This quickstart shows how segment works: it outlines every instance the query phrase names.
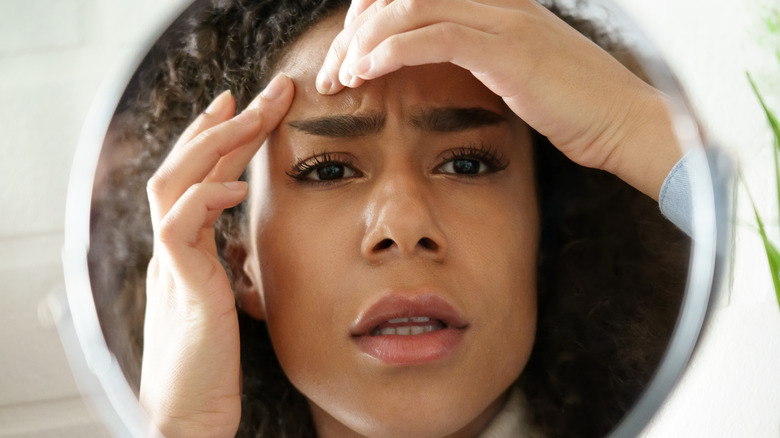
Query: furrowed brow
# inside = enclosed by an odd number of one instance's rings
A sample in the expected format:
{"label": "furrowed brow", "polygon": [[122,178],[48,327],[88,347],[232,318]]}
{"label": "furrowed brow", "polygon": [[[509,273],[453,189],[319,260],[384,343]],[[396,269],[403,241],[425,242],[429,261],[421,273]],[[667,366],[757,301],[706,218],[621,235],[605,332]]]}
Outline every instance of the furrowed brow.
{"label": "furrowed brow", "polygon": [[417,128],[424,131],[447,132],[456,132],[474,129],[486,126],[496,125],[506,121],[505,117],[495,112],[482,108],[437,108],[423,111],[413,116],[411,120],[412,124]]}
{"label": "furrowed brow", "polygon": [[340,137],[359,137],[378,133],[383,127],[385,123],[385,115],[377,114],[362,115],[358,116],[354,115],[338,115],[306,119],[298,120],[289,122],[288,125],[298,130],[311,135],[339,138]]}

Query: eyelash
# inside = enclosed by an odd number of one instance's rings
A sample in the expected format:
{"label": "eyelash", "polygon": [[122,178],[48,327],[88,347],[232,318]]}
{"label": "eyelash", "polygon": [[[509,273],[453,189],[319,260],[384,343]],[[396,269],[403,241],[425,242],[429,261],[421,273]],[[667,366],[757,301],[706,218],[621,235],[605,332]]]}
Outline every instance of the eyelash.
{"label": "eyelash", "polygon": [[350,157],[339,156],[326,152],[322,153],[316,153],[295,163],[286,173],[292,179],[303,183],[325,185],[335,183],[342,180],[311,180],[307,178],[312,172],[330,165],[343,166],[354,170],[356,176],[362,176],[362,173],[354,169],[353,161]]}
{"label": "eyelash", "polygon": [[[445,157],[436,168],[438,170],[446,164],[452,161],[459,160],[475,160],[483,162],[487,167],[486,173],[492,173],[504,170],[509,164],[507,158],[499,151],[495,148],[484,143],[470,143],[455,149],[447,151]],[[484,174],[481,172],[477,174],[456,174],[462,177],[476,177]]]}
{"label": "eyelash", "polygon": [[[505,169],[508,165],[508,161],[502,153],[491,146],[484,143],[469,143],[458,148],[446,151],[440,162],[435,168],[437,174],[444,174],[438,170],[447,163],[457,160],[478,160],[487,166],[487,171],[474,174],[454,174],[461,177],[473,178],[484,174],[497,172]],[[297,162],[285,173],[293,180],[308,184],[325,185],[341,182],[344,178],[332,180],[312,180],[308,177],[312,172],[330,165],[343,166],[352,170],[356,174],[350,178],[363,176],[361,172],[354,168],[354,160],[349,157],[325,152],[326,153],[316,153]]]}

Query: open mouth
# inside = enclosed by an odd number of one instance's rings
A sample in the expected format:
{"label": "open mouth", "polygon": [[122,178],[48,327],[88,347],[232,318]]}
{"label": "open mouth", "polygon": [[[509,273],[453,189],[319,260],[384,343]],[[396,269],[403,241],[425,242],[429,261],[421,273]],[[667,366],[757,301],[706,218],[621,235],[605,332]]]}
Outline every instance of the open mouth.
{"label": "open mouth", "polygon": [[469,323],[449,302],[440,296],[432,294],[405,295],[389,294],[378,301],[361,313],[350,328],[350,336],[361,351],[385,364],[392,365],[413,365],[434,362],[448,357],[463,343]]}

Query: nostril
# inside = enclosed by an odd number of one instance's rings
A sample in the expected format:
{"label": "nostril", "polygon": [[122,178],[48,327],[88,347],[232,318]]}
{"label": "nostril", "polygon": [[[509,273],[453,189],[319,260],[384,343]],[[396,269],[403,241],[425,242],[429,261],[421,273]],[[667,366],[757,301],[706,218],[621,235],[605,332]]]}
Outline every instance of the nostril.
{"label": "nostril", "polygon": [[431,239],[430,239],[426,237],[419,240],[418,245],[419,245],[423,248],[429,250],[434,251],[438,250],[438,244]]}
{"label": "nostril", "polygon": [[381,251],[390,248],[394,243],[392,239],[384,239],[378,243],[374,246],[374,250],[377,251]]}

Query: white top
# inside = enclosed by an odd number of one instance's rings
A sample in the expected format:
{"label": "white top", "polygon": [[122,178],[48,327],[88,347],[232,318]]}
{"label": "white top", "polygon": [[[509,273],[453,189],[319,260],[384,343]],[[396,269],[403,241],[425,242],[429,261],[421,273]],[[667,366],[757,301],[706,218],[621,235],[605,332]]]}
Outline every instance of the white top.
{"label": "white top", "polygon": [[483,432],[479,436],[479,438],[544,438],[544,436],[533,428],[528,417],[529,408],[527,399],[517,388],[513,388],[510,393],[503,407]]}

